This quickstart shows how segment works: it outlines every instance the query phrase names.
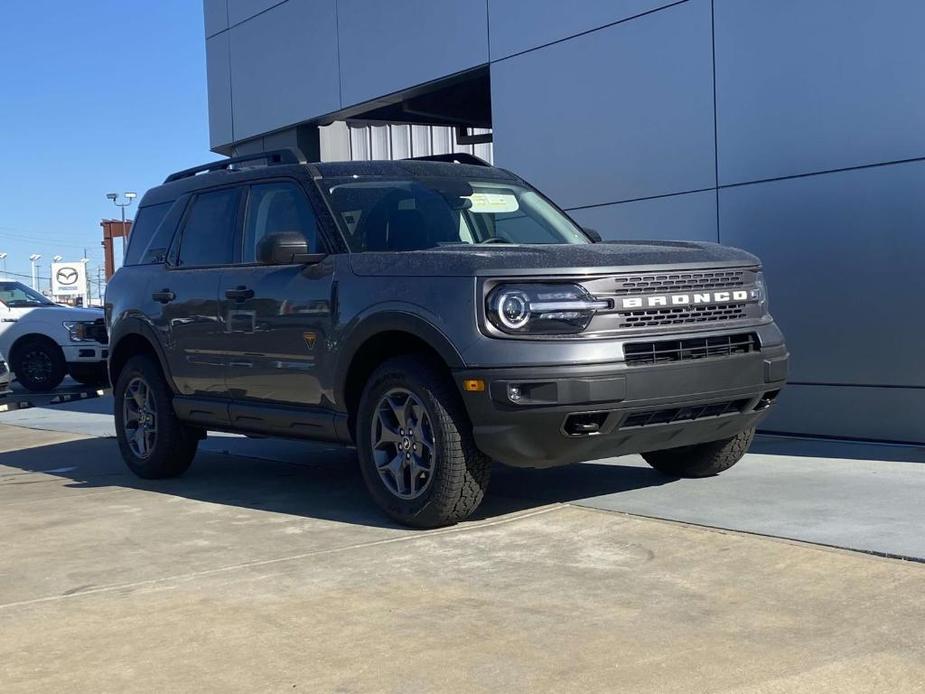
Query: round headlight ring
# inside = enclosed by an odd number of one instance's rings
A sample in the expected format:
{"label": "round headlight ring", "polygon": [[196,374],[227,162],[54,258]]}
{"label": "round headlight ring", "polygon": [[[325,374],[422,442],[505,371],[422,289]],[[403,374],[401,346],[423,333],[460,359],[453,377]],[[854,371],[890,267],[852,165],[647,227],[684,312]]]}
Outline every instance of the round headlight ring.
{"label": "round headlight ring", "polygon": [[506,291],[499,294],[495,302],[496,315],[504,327],[511,330],[518,330],[522,328],[530,321],[530,298],[522,291]]}

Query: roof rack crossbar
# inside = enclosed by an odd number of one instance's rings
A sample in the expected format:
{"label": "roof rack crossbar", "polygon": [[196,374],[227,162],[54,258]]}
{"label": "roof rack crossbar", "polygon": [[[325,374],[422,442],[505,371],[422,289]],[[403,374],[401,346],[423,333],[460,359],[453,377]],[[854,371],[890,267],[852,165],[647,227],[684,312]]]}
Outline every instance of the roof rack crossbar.
{"label": "roof rack crossbar", "polygon": [[280,149],[222,160],[194,167],[173,173],[166,178],[164,184],[190,177],[200,173],[225,170],[242,163],[256,161],[265,161],[268,166],[275,165],[289,165],[303,163],[291,149]]}
{"label": "roof rack crossbar", "polygon": [[451,163],[455,163],[491,167],[490,163],[483,159],[474,155],[467,153],[451,153],[447,154],[442,154],[405,158],[409,161],[429,161]]}

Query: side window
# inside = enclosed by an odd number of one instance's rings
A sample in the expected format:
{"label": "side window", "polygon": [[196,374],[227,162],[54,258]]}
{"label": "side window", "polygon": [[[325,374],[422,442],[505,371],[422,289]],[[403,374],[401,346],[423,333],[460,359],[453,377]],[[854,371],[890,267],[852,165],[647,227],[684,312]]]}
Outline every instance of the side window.
{"label": "side window", "polygon": [[[174,202],[169,200],[168,202],[142,207],[138,210],[130,232],[129,243],[123,265],[129,265],[148,264],[156,261],[145,258],[150,255],[149,250],[155,245],[158,229]],[[161,250],[166,253],[166,242]]]}
{"label": "side window", "polygon": [[226,189],[197,195],[193,202],[181,235],[178,260],[180,266],[209,266],[230,264],[232,260],[232,243],[240,189]]}
{"label": "side window", "polygon": [[316,220],[314,213],[304,193],[297,185],[287,182],[275,182],[265,184],[253,185],[250,190],[243,236],[242,262],[247,263],[255,262],[257,255],[257,247],[267,235],[285,232],[299,232],[304,236],[308,244],[309,252],[313,253],[318,251]]}

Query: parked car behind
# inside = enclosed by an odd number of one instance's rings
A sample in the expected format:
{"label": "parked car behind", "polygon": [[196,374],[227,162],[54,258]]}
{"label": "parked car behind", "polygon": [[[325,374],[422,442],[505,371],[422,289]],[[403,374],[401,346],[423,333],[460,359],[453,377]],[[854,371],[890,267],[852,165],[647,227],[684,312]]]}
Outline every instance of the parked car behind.
{"label": "parked car behind", "polygon": [[11,375],[7,364],[1,352],[0,354],[0,397],[5,396],[9,391],[11,380]]}
{"label": "parked car behind", "polygon": [[58,386],[67,374],[83,384],[96,385],[106,382],[106,360],[108,356],[108,341],[102,310],[61,306],[53,302],[38,292],[15,280],[0,278],[0,352],[8,356],[9,366],[22,386],[31,391],[38,392],[51,390]]}

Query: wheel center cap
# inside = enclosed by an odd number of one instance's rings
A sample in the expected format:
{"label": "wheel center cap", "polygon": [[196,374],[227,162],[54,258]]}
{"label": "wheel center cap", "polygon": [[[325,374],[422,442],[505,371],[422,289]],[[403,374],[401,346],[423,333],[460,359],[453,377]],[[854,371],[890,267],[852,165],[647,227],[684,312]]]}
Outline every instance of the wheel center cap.
{"label": "wheel center cap", "polygon": [[402,440],[402,448],[407,451],[411,448],[411,442],[409,438],[407,437],[403,437]]}

